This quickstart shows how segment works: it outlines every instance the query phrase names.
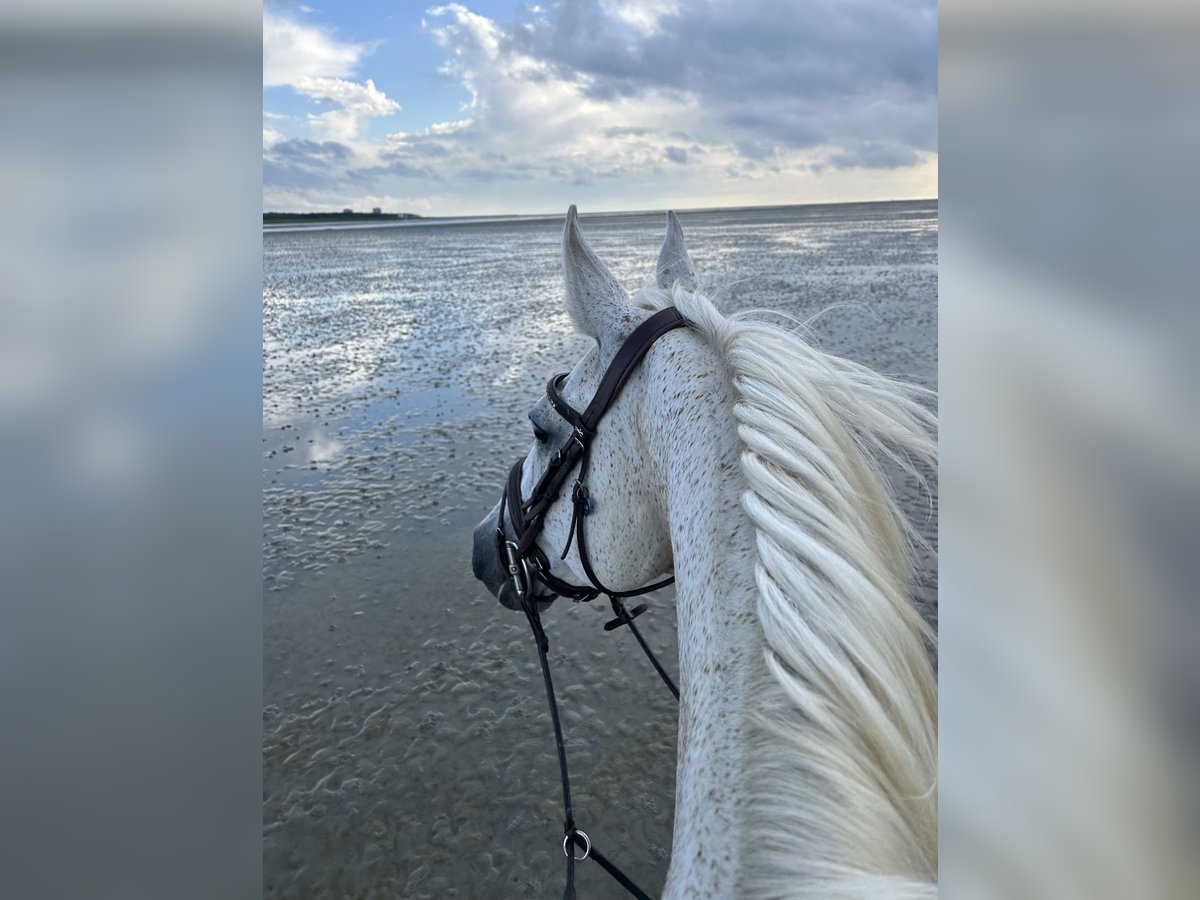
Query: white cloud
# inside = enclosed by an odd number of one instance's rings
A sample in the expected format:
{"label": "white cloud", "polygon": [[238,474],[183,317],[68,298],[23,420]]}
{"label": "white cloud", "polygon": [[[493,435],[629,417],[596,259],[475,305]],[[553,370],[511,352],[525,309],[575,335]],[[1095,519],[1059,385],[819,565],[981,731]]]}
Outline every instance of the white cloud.
{"label": "white cloud", "polygon": [[661,29],[659,22],[664,17],[679,11],[679,4],[673,0],[600,0],[600,7],[611,17],[632,27],[646,37],[659,33]]}
{"label": "white cloud", "polygon": [[305,77],[298,80],[293,87],[315,100],[336,103],[338,108],[318,114],[312,114],[309,118],[321,136],[331,140],[346,142],[354,140],[358,135],[362,118],[384,116],[401,110],[401,106],[377,89],[373,81],[369,79],[364,84],[333,78]]}
{"label": "white cloud", "polygon": [[295,87],[303,93],[316,99],[335,102],[347,109],[363,115],[384,115],[400,110],[400,105],[380,92],[370,78],[363,84],[334,78],[324,78],[306,77],[295,82]]}
{"label": "white cloud", "polygon": [[[448,139],[440,145],[451,151],[439,168],[453,178],[455,169],[476,183],[502,182],[544,171],[553,181],[579,184],[599,178],[644,179],[648,184],[664,171],[664,162],[672,163],[671,178],[679,178],[690,155],[679,146],[681,133],[691,128],[716,133],[706,125],[706,112],[695,96],[685,92],[649,89],[638,96],[599,96],[592,90],[594,79],[565,71],[503,40],[500,25],[459,5],[454,4],[429,10],[428,31],[451,55],[443,71],[459,79],[471,96],[465,120],[432,125],[424,135],[392,135],[400,159],[410,163],[422,152],[421,137],[438,136]],[[717,171],[737,155],[720,136],[705,152],[706,164]],[[670,7],[661,3],[649,9],[654,19]]]}
{"label": "white cloud", "polygon": [[[264,9],[263,39],[264,87],[288,86],[318,102],[334,104],[334,108],[307,116],[309,124],[315,136],[329,140],[348,142],[357,138],[364,118],[389,115],[400,110],[402,106],[377,89],[372,79],[360,84],[341,77],[354,74],[364,56],[372,49],[369,45],[340,41],[325,29],[300,23]],[[283,138],[277,130],[264,128],[264,150]],[[264,110],[266,118],[282,119],[287,118]]]}
{"label": "white cloud", "polygon": [[339,77],[352,74],[362,58],[371,49],[368,45],[339,41],[327,29],[301,24],[264,8],[263,19],[263,87],[291,85],[304,78]]}

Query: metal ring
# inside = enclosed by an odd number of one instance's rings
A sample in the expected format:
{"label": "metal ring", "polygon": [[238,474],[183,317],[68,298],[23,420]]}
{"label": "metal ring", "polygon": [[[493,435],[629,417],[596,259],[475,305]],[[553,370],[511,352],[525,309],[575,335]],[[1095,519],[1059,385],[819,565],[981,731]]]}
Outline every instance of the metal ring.
{"label": "metal ring", "polygon": [[[590,853],[591,845],[589,837],[581,830],[577,829],[572,833],[579,836],[583,839],[585,846],[583,856],[579,857],[575,857],[575,861],[582,861],[587,859]],[[572,834],[568,834],[564,836],[563,847],[564,856],[573,855],[568,847],[572,845]]]}

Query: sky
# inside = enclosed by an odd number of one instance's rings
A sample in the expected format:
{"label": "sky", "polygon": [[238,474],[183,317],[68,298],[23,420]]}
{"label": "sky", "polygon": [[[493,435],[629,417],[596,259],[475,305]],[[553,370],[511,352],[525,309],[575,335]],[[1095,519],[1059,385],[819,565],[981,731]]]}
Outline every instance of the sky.
{"label": "sky", "polygon": [[532,4],[479,0],[441,5],[405,0],[358,0],[332,4],[267,0],[263,15],[263,211],[383,210],[432,216],[561,213],[573,202],[584,212],[912,199],[937,197],[937,0],[559,0]]}

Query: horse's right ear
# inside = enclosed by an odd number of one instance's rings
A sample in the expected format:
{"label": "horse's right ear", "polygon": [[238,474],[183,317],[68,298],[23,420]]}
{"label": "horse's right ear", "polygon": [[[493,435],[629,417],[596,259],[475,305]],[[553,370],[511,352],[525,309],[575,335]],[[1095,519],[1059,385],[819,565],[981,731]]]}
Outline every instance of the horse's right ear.
{"label": "horse's right ear", "polygon": [[666,233],[656,267],[656,279],[658,287],[669,290],[678,281],[687,291],[696,291],[697,281],[692,264],[684,243],[683,234],[678,218],[673,211],[668,211]]}
{"label": "horse's right ear", "polygon": [[620,316],[630,305],[629,297],[613,275],[587,244],[580,229],[575,205],[571,205],[567,213],[564,237],[564,266],[566,285],[566,305],[571,318],[582,331],[601,341],[615,328]]}

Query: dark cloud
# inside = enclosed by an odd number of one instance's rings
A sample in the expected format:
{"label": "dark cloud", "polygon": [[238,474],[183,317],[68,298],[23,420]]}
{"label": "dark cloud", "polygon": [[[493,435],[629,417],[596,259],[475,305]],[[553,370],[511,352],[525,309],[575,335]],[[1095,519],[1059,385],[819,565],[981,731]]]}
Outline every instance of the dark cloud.
{"label": "dark cloud", "polygon": [[672,162],[679,164],[686,164],[689,155],[685,149],[672,145],[665,148],[665,157]]}
{"label": "dark cloud", "polygon": [[366,167],[348,170],[345,175],[347,179],[360,182],[371,182],[382,177],[395,177],[421,179],[433,179],[438,176],[429,168],[420,166],[414,166],[400,160],[394,160],[383,165]]}
{"label": "dark cloud", "polygon": [[[337,142],[319,142],[303,139],[292,139],[275,144],[265,152],[263,166],[263,186],[294,189],[326,189],[353,184],[359,186],[370,185],[382,178],[394,177],[437,181],[438,175],[433,170],[412,160],[411,150],[385,151],[380,154],[383,164],[364,166],[353,149]],[[422,149],[430,156],[446,155],[435,144]]]}
{"label": "dark cloud", "polygon": [[652,130],[642,127],[624,126],[618,127],[611,127],[603,129],[602,134],[607,137],[612,138],[627,136],[646,136],[650,134]]}
{"label": "dark cloud", "polygon": [[264,155],[263,168],[263,182],[265,186],[299,189],[328,188],[344,181],[346,168],[355,158],[355,153],[350,147],[333,141],[317,142],[305,139],[291,139],[274,144]]}
{"label": "dark cloud", "polygon": [[912,148],[897,142],[885,142],[863,141],[855,148],[833,154],[830,158],[830,164],[837,169],[859,168],[880,169],[888,169],[912,165],[918,162],[919,158]]}
{"label": "dark cloud", "polygon": [[[765,158],[764,144],[800,149],[824,144],[847,148],[844,155],[882,163],[887,158],[916,160],[915,151],[936,148],[937,42],[937,0],[819,0],[805,3],[747,0],[732,4],[682,3],[675,14],[661,18],[654,33],[646,34],[606,15],[598,0],[563,0],[538,26],[505,30],[507,46],[553,65],[561,77],[583,84],[588,94],[599,99],[636,96],[652,91],[676,91],[699,99],[706,112],[728,128],[742,133],[736,146],[748,148],[751,158]],[[899,143],[913,152],[860,148],[864,141],[886,147]]]}
{"label": "dark cloud", "polygon": [[271,149],[272,156],[298,164],[344,162],[353,158],[354,152],[349,146],[332,141],[320,142],[304,139],[291,139],[275,144]]}
{"label": "dark cloud", "polygon": [[759,161],[767,159],[775,154],[776,148],[774,144],[759,139],[737,141],[735,147],[739,154],[747,159]]}
{"label": "dark cloud", "polygon": [[411,135],[406,138],[405,143],[401,146],[386,150],[380,154],[381,158],[388,160],[410,160],[417,157],[423,157],[444,158],[449,156],[450,152],[445,145],[435,138],[421,135]]}
{"label": "dark cloud", "polygon": [[486,183],[494,182],[506,176],[504,173],[495,169],[471,168],[467,168],[458,170],[457,174],[461,177],[473,182]]}

